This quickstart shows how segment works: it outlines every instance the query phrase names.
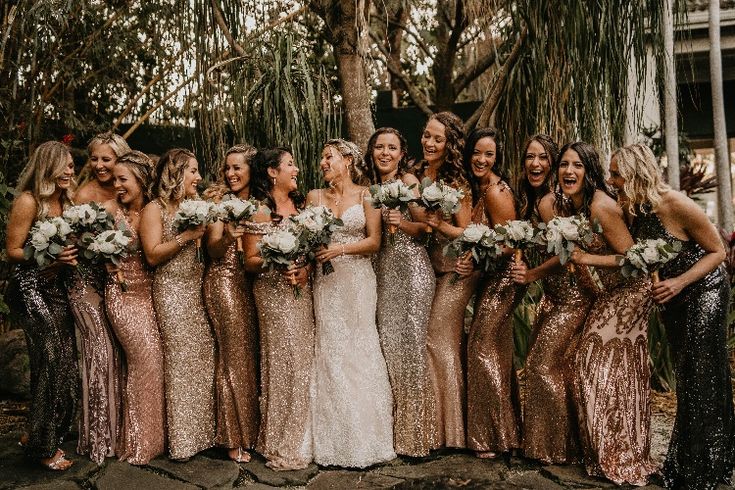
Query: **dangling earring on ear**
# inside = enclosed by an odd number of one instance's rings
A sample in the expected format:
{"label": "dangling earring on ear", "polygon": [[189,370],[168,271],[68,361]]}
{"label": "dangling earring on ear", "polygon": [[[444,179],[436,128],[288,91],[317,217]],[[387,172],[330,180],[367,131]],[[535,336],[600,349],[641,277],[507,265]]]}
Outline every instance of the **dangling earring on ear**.
{"label": "dangling earring on ear", "polygon": [[273,186],[277,185],[276,184],[276,179],[274,176],[272,180],[273,182]]}

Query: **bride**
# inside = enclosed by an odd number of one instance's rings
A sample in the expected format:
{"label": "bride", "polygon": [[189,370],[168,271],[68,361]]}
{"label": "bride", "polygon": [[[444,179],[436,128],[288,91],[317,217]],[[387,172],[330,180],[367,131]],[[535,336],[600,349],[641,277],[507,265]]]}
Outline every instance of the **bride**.
{"label": "bride", "polygon": [[328,206],[345,223],[334,234],[330,245],[316,255],[321,264],[331,259],[335,272],[323,276],[321,265],[317,265],[313,292],[316,323],[316,340],[312,395],[312,412],[314,461],[319,464],[349,467],[365,467],[396,458],[393,448],[392,396],[385,361],[381,352],[375,320],[376,302],[376,280],[369,256],[379,250],[381,237],[381,213],[365,199],[367,189],[354,183],[362,176],[357,167],[361,160],[360,152],[353,143],[339,139],[327,141],[323,150],[320,166],[329,188],[312,190],[307,197],[308,204]]}

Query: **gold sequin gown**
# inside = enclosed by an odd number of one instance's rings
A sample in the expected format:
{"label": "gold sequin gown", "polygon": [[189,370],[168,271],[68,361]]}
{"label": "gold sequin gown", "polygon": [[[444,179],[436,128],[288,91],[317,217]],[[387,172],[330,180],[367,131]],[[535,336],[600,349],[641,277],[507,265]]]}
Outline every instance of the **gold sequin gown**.
{"label": "gold sequin gown", "polygon": [[[466,447],[465,434],[465,407],[466,403],[465,384],[465,331],[464,327],[466,307],[475,291],[479,278],[478,273],[456,280],[454,270],[457,259],[449,259],[443,255],[443,248],[450,240],[441,234],[435,231],[432,236],[429,247],[429,254],[436,278],[436,288],[430,315],[427,334],[427,343],[429,355],[429,371],[435,402],[435,431],[437,435],[436,447],[444,446],[462,448]],[[471,195],[469,188],[464,188],[465,196]]]}
{"label": "gold sequin gown", "polygon": [[258,351],[257,327],[251,275],[245,273],[238,257],[234,242],[220,259],[213,259],[207,269],[204,281],[204,298],[206,307],[215,335],[217,346],[215,381],[217,420],[216,444],[228,448],[253,448],[257,440],[259,426],[258,371],[257,359]]}
{"label": "gold sequin gown", "polygon": [[[186,459],[213,445],[215,432],[214,373],[214,339],[205,313],[202,296],[202,282],[204,265],[196,259],[196,245],[193,241],[188,243],[171,259],[157,267],[154,274],[153,289],[155,311],[158,319],[164,350],[165,395],[168,430],[169,454],[172,459]],[[159,203],[163,226],[163,241],[172,241],[178,232],[173,225],[173,217]]]}
{"label": "gold sequin gown", "polygon": [[[435,287],[435,278],[426,249],[410,236],[398,229],[394,235],[395,243],[391,244],[388,239],[387,226],[384,226],[382,247],[375,260],[377,284],[377,325],[383,354],[386,362],[393,395],[394,445],[396,453],[414,457],[426,456],[435,444],[434,407],[434,394],[429,380],[428,367],[427,334],[428,320]],[[410,213],[404,213],[404,219],[410,220]]]}
{"label": "gold sequin gown", "polygon": [[116,454],[120,459],[136,465],[144,465],[164,451],[165,437],[165,422],[163,348],[153,305],[151,272],[147,269],[136,231],[119,209],[115,219],[124,222],[133,235],[131,244],[134,251],[120,261],[119,267],[126,285],[126,292],[122,288],[117,276],[111,276],[107,281],[105,293],[105,305],[110,324],[120,343],[125,355],[126,374],[123,382],[122,399],[122,421]]}
{"label": "gold sequin gown", "polygon": [[[525,366],[525,386],[523,432],[524,456],[548,463],[559,464],[575,463],[581,459],[577,413],[574,401],[573,376],[574,357],[583,326],[594,299],[591,291],[582,287],[580,283],[566,268],[564,271],[549,275],[542,280],[544,294],[538,306],[531,344]],[[586,267],[577,265],[575,271]]]}
{"label": "gold sequin gown", "polygon": [[76,328],[81,355],[80,364],[82,395],[82,411],[79,421],[79,435],[77,447],[78,454],[88,454],[91,460],[100,465],[106,457],[114,456],[120,428],[122,367],[120,347],[111,329],[105,310],[104,295],[106,271],[102,265],[81,261],[80,268],[73,276],[68,291],[69,301]]}
{"label": "gold sequin gown", "polygon": [[[515,308],[525,294],[525,288],[517,285],[511,278],[512,258],[500,258],[496,269],[482,278],[475,305],[473,320],[469,331],[467,349],[467,447],[477,452],[505,452],[520,447],[520,405],[517,376],[513,364],[514,345],[512,315]],[[473,209],[473,222],[488,224],[483,197]],[[511,189],[501,180],[499,184],[509,193]]]}
{"label": "gold sequin gown", "polygon": [[[304,468],[312,461],[310,396],[312,367],[314,356],[314,341],[315,325],[311,285],[302,287],[300,297],[296,299],[292,288],[278,270],[257,274],[252,285],[257,311],[260,336],[261,395],[260,402],[261,423],[256,450],[266,458],[270,467],[280,470]],[[265,234],[276,224],[248,224],[248,233]]]}
{"label": "gold sequin gown", "polygon": [[[584,326],[575,357],[574,380],[584,458],[588,473],[606,478],[618,484],[644,485],[656,468],[650,457],[650,374],[647,337],[648,318],[653,305],[650,291],[651,285],[649,277],[623,280],[617,269],[598,270],[605,290],[594,302]],[[589,249],[593,253],[609,253],[601,239]]]}

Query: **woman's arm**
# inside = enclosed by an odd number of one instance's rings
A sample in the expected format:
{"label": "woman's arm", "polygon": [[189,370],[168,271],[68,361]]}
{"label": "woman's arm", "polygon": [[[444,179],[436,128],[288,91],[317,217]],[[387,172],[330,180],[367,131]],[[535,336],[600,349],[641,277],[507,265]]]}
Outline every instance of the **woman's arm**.
{"label": "woman's arm", "polygon": [[381,214],[380,210],[373,207],[369,200],[363,197],[362,204],[366,220],[366,237],[360,241],[345,244],[331,243],[325,248],[316,253],[317,260],[322,263],[342,255],[371,255],[375,253],[380,249],[381,239]]}
{"label": "woman's arm", "polygon": [[6,246],[8,261],[12,263],[21,263],[26,261],[23,252],[24,246],[36,217],[37,207],[35,200],[29,193],[23,192],[17,196],[12,205],[7,225]]}
{"label": "woman's arm", "polygon": [[230,246],[237,241],[237,239],[243,236],[245,232],[245,226],[231,222],[225,223],[220,220],[208,225],[205,233],[207,248],[210,257],[215,258],[220,258],[224,256]]}
{"label": "woman's arm", "polygon": [[[244,246],[245,262],[244,266],[246,271],[252,273],[259,273],[264,271],[263,266],[263,261],[257,246],[263,235],[253,232],[248,232],[244,234]],[[263,206],[253,217],[252,221],[255,223],[265,223],[270,221],[270,217]]]}
{"label": "woman's arm", "polygon": [[604,239],[615,254],[607,255],[597,255],[589,254],[576,247],[571,256],[571,261],[577,264],[607,268],[619,267],[620,258],[634,243],[624,219],[623,211],[613,199],[600,191],[596,191],[596,195],[591,206],[591,220],[597,220],[602,228]]}
{"label": "woman's arm", "polygon": [[205,229],[203,225],[194,228],[190,228],[181,233],[177,234],[175,239],[167,241],[163,241],[163,225],[161,217],[161,211],[156,203],[152,202],[146,205],[141,213],[140,226],[140,238],[145,256],[148,263],[154,267],[166,262],[175,256],[183,247],[187,243],[203,236]]}
{"label": "woman's arm", "polygon": [[[400,212],[396,212],[390,211],[387,223],[396,225],[402,231],[408,235],[417,238],[423,235],[425,231],[425,225],[423,221],[424,217],[423,208],[412,204],[409,208],[409,212],[411,216],[411,220],[403,219]],[[412,174],[404,174],[402,180],[407,186],[415,185],[412,191],[415,198],[419,198],[419,180]]]}

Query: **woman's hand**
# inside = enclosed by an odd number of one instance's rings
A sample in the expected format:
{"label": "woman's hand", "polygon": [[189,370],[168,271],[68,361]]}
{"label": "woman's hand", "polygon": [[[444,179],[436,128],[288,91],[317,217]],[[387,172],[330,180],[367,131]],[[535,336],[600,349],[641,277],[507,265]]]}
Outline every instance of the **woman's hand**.
{"label": "woman's hand", "polygon": [[242,223],[228,222],[224,228],[224,233],[228,242],[231,243],[235,241],[239,238],[243,236],[245,232],[245,227]]}
{"label": "woman's hand", "polygon": [[570,258],[570,262],[577,265],[590,265],[588,262],[589,255],[578,247],[575,247],[571,254]]}
{"label": "woman's hand", "polygon": [[315,256],[318,262],[322,264],[336,257],[344,255],[344,244],[329,244],[331,245],[322,248],[316,252]]}
{"label": "woman's hand", "polygon": [[471,257],[471,252],[467,252],[461,257],[457,261],[455,265],[455,273],[462,278],[467,277],[473,273],[474,269],[474,264]]}
{"label": "woman's hand", "polygon": [[425,214],[425,222],[435,230],[438,230],[440,226],[444,223],[443,215],[441,211],[433,211],[427,210]]}
{"label": "woman's hand", "polygon": [[105,267],[107,271],[110,275],[114,275],[116,274],[120,271],[119,267],[114,264],[111,262],[105,262]]}
{"label": "woman's hand", "polygon": [[204,224],[194,227],[188,228],[182,232],[178,235],[181,241],[185,243],[191,241],[201,239],[205,232],[206,226]]}
{"label": "woman's hand", "polygon": [[514,260],[511,272],[511,277],[515,283],[523,285],[530,284],[534,280],[530,277],[529,270],[527,265],[524,261],[516,262]]}
{"label": "woman's hand", "polygon": [[652,285],[652,295],[655,302],[661,304],[668,302],[680,293],[684,286],[678,277],[667,279]]}
{"label": "woman's hand", "polygon": [[282,272],[282,274],[286,280],[289,285],[294,286],[304,287],[307,285],[309,277],[309,271],[307,266],[301,266],[296,268],[287,270]]}
{"label": "woman's hand", "polygon": [[78,262],[77,258],[78,252],[76,246],[70,245],[65,247],[61,253],[57,256],[56,260],[59,264],[71,266],[77,266]]}
{"label": "woman's hand", "polygon": [[382,214],[384,223],[391,225],[397,228],[400,227],[403,218],[401,212],[397,209],[386,209]]}

